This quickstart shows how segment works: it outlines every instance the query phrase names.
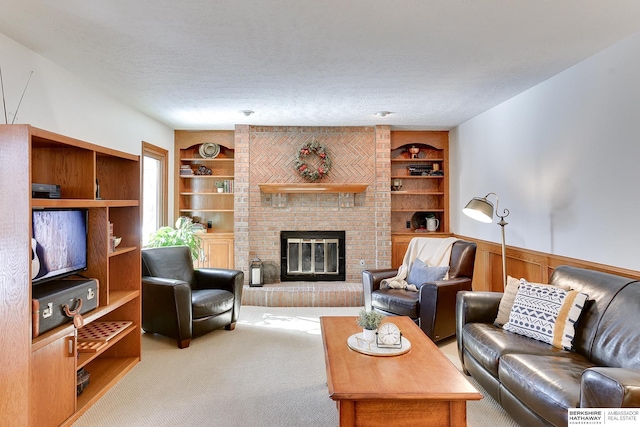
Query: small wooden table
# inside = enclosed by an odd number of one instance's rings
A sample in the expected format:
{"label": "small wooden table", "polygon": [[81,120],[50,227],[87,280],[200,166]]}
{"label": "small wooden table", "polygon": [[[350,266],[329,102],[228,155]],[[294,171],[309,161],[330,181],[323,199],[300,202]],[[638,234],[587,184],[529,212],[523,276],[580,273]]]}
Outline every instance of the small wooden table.
{"label": "small wooden table", "polygon": [[361,331],[354,317],[321,316],[320,320],[323,340],[329,395],[337,404],[341,426],[389,427],[394,426],[466,426],[466,400],[480,400],[483,396],[470,384],[464,376],[409,317],[390,317],[385,320],[396,324],[411,343],[410,352],[396,356],[375,356],[362,354],[349,348],[347,344],[348,337]]}

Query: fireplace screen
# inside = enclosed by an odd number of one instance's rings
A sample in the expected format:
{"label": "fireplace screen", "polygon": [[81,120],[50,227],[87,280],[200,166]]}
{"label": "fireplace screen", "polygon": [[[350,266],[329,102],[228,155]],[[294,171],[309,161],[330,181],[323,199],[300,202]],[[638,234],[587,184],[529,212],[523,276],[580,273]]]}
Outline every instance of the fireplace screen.
{"label": "fireplace screen", "polygon": [[344,231],[329,231],[325,232],[315,231],[282,231],[281,236],[281,280],[286,281],[302,280],[313,281],[345,281]]}
{"label": "fireplace screen", "polygon": [[293,238],[287,240],[287,273],[291,275],[294,274],[338,274],[338,239],[299,239]]}

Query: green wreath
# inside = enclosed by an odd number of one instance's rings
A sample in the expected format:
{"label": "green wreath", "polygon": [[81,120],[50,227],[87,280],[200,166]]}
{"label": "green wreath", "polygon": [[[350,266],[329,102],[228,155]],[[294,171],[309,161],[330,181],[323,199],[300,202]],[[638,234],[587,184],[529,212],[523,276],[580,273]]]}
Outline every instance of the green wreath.
{"label": "green wreath", "polygon": [[[312,181],[317,181],[327,175],[331,168],[331,161],[328,153],[325,147],[319,143],[315,139],[310,142],[303,144],[300,148],[296,156],[295,164],[295,168],[299,175],[305,179]],[[312,154],[319,158],[319,164],[315,168],[308,163],[308,157]]]}

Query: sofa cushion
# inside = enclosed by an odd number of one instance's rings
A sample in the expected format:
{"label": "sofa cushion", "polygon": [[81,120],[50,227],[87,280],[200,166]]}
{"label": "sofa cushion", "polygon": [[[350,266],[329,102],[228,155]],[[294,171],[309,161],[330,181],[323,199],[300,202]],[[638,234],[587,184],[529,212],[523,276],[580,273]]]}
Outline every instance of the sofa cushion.
{"label": "sofa cushion", "polygon": [[542,355],[550,356],[561,355],[568,352],[554,347],[542,342],[531,339],[521,335],[516,334],[506,331],[491,324],[479,323],[468,323],[463,328],[464,339],[463,344],[466,350],[486,369],[497,379],[500,358],[505,355],[515,353]]}
{"label": "sofa cushion", "polygon": [[143,276],[150,276],[168,278],[181,280],[187,283],[192,287],[195,282],[193,263],[190,250],[185,246],[173,246],[171,247],[145,248],[142,251]]}
{"label": "sofa cushion", "polygon": [[[602,365],[607,365],[603,362],[609,358],[605,355],[594,357],[593,351],[614,352],[618,350],[610,346],[610,342],[603,341],[600,329],[603,315],[614,313],[608,308],[614,298],[624,305],[630,300],[626,298],[619,299],[617,296],[622,289],[631,284],[637,283],[632,279],[596,271],[567,266],[558,266],[550,278],[550,283],[556,285],[562,284],[568,286],[572,289],[589,295],[586,308],[582,313],[573,343],[574,350],[597,362]],[[617,325],[613,325],[611,332],[615,333]],[[638,305],[632,304],[635,310]]]}
{"label": "sofa cushion", "polygon": [[192,313],[193,319],[198,319],[220,314],[230,310],[233,308],[234,296],[231,292],[225,290],[215,289],[206,289],[202,290],[192,290]]}
{"label": "sofa cushion", "polygon": [[632,369],[640,369],[640,353],[638,345],[631,345],[631,343],[640,343],[640,309],[638,301],[640,301],[640,282],[634,282],[624,287],[611,302],[605,313],[603,314],[595,337],[591,360],[599,365]]}
{"label": "sofa cushion", "polygon": [[429,266],[420,259],[416,259],[412,265],[407,278],[407,283],[414,285],[418,290],[424,283],[443,280],[449,270],[450,266]]}
{"label": "sofa cushion", "polygon": [[516,296],[509,318],[509,322],[504,325],[504,329],[525,336],[548,343],[558,348],[571,349],[575,331],[575,326],[585,305],[588,295],[575,291],[566,291],[557,287],[525,283],[521,283]]}
{"label": "sofa cushion", "polygon": [[402,289],[382,288],[372,293],[371,297],[372,299],[371,303],[373,308],[398,315],[408,316],[415,319],[419,316],[418,310],[419,304],[419,292],[409,291]]}
{"label": "sofa cushion", "polygon": [[567,425],[567,407],[579,407],[580,391],[580,383],[582,371],[595,365],[583,356],[572,352],[563,352],[555,355],[508,354],[501,358],[499,369],[499,379],[504,387],[527,406],[541,416],[554,425]]}
{"label": "sofa cushion", "polygon": [[[508,276],[505,290],[499,306],[498,314],[494,322],[495,325],[501,327],[508,322],[511,311],[518,289],[522,283],[532,283],[523,278],[518,279]],[[565,285],[559,285],[557,286],[566,291],[570,290],[569,286]],[[533,284],[544,286],[554,286],[552,285],[547,285],[536,283]]]}

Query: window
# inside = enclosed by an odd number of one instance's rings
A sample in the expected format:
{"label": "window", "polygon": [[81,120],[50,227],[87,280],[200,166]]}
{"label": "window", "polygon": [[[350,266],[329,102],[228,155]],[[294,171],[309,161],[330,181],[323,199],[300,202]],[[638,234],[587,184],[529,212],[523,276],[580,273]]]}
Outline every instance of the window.
{"label": "window", "polygon": [[142,199],[142,242],[143,246],[147,244],[150,234],[159,228],[167,224],[168,218],[168,203],[167,199],[168,189],[168,151],[143,141],[142,150],[143,157],[142,168],[142,178],[143,184]]}

